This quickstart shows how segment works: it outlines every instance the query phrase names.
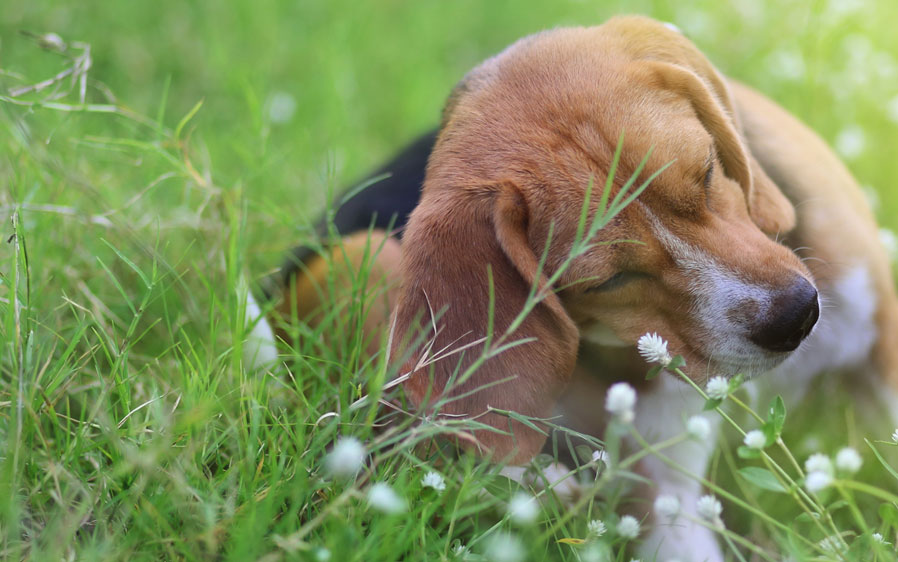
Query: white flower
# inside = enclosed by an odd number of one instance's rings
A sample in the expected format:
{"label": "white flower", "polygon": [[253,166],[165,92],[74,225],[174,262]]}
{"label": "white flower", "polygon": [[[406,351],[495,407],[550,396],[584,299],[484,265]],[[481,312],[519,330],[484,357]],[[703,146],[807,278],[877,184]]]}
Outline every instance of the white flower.
{"label": "white flower", "polygon": [[744,438],[744,444],[748,447],[752,449],[763,449],[766,442],[766,438],[763,432],[759,430],[754,430],[747,432]]}
{"label": "white flower", "polygon": [[862,460],[858,452],[854,448],[848,447],[843,448],[837,453],[835,463],[837,469],[852,474],[857,472],[860,468],[862,464]]}
{"label": "white flower", "polygon": [[854,125],[846,128],[839,133],[835,140],[835,146],[837,151],[844,157],[850,159],[856,158],[864,151],[866,144],[866,139],[863,129],[858,126]]}
{"label": "white flower", "polygon": [[459,542],[452,547],[452,553],[455,558],[462,560],[468,560],[471,554],[470,549],[465,545]]}
{"label": "white flower", "polygon": [[368,494],[368,502],[371,507],[386,514],[396,514],[404,512],[407,506],[405,500],[400,497],[390,486],[384,483],[375,483],[370,488]]}
{"label": "white flower", "polygon": [[328,562],[331,558],[331,553],[328,548],[323,547],[319,547],[315,552],[315,560],[318,562]]}
{"label": "white flower", "polygon": [[691,417],[687,420],[686,427],[687,434],[692,438],[701,441],[708,441],[712,431],[710,422],[704,417],[699,415],[696,415]]}
{"label": "white flower", "polygon": [[722,505],[716,497],[712,495],[704,495],[697,501],[696,508],[698,515],[704,519],[716,523],[719,521],[722,510]]}
{"label": "white flower", "polygon": [[426,473],[422,479],[422,486],[431,488],[438,492],[441,492],[445,490],[446,486],[444,479],[438,472],[431,471]]}
{"label": "white flower", "polygon": [[680,510],[680,503],[677,497],[670,495],[658,495],[654,502],[654,510],[659,517],[671,519],[676,518]]}
{"label": "white flower", "polygon": [[832,482],[833,478],[829,473],[821,471],[813,471],[806,476],[805,486],[807,490],[813,493],[819,492],[829,486]]}
{"label": "white flower", "polygon": [[880,544],[887,545],[892,544],[884,540],[883,536],[879,533],[873,533],[872,536],[873,541]]}
{"label": "white flower", "polygon": [[626,515],[621,517],[617,527],[617,534],[626,539],[635,539],[640,534],[640,523],[634,516]]}
{"label": "white flower", "polygon": [[603,521],[599,520],[590,520],[587,525],[587,529],[589,537],[596,538],[603,536],[607,530],[605,525]]}
{"label": "white flower", "polygon": [[597,450],[592,453],[592,462],[597,463],[595,464],[602,463],[606,465],[606,466],[610,466],[610,456],[605,449],[601,450]]}
{"label": "white flower", "polygon": [[715,376],[708,381],[706,387],[706,393],[711,399],[722,400],[726,398],[729,392],[729,384],[725,378],[721,376]]}
{"label": "white flower", "polygon": [[525,548],[518,537],[509,533],[499,532],[490,537],[484,552],[486,559],[495,562],[518,562],[524,560],[526,555]]}
{"label": "white flower", "polygon": [[297,105],[294,96],[287,92],[279,91],[271,94],[266,103],[269,120],[273,123],[278,124],[288,123],[293,117],[295,113]]}
{"label": "white flower", "polygon": [[608,390],[606,397],[606,409],[613,414],[626,423],[632,422],[635,417],[634,409],[636,401],[636,391],[629,384],[621,382],[613,384]]}
{"label": "white flower", "polygon": [[891,437],[893,442],[898,443],[898,429],[896,429],[893,433]]}
{"label": "white flower", "polygon": [[833,475],[833,468],[831,460],[827,455],[820,453],[815,453],[808,458],[805,463],[805,469],[808,473],[815,472],[822,472],[829,475]]}
{"label": "white flower", "polygon": [[329,472],[334,475],[340,477],[354,477],[361,468],[367,455],[364,447],[360,441],[353,437],[341,437],[337,442],[328,456],[326,460],[326,466]]}
{"label": "white flower", "polygon": [[511,499],[507,507],[507,511],[512,522],[524,526],[534,523],[539,513],[539,506],[536,499],[532,496],[523,492],[517,492]]}
{"label": "white flower", "polygon": [[671,362],[672,358],[667,349],[667,342],[661,337],[655,333],[647,333],[640,337],[637,343],[637,350],[648,363],[656,363],[665,367]]}
{"label": "white flower", "polygon": [[840,554],[845,552],[845,546],[840,537],[835,535],[824,538],[817,543],[820,549],[828,553],[835,554]]}

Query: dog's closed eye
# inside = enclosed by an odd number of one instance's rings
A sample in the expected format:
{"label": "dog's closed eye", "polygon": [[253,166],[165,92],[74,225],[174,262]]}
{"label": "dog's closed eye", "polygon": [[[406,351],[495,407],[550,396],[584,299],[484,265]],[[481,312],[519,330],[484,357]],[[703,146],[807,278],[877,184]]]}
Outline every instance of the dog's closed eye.
{"label": "dog's closed eye", "polygon": [[609,292],[624,287],[632,282],[650,277],[649,274],[640,272],[626,271],[622,271],[613,275],[601,284],[590,287],[586,289],[586,293],[600,293]]}

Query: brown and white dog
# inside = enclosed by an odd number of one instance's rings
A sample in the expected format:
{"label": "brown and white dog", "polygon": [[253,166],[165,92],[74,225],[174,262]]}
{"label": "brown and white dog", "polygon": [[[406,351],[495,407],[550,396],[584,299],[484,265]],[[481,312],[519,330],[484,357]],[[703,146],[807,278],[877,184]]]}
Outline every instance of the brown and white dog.
{"label": "brown and white dog", "polygon": [[[526,464],[545,444],[542,434],[487,410],[497,408],[540,418],[559,413],[580,429],[601,432],[604,389],[616,380],[642,381],[647,368],[632,351],[639,336],[656,331],[687,361],[689,375],[700,382],[716,374],[777,377],[800,391],[815,372],[847,370],[881,377],[880,385],[898,389],[898,307],[887,256],[879,244],[875,221],[850,173],[815,134],[763,95],[723,77],[684,35],[644,17],[618,17],[598,27],[557,29],[524,38],[470,72],[451,95],[427,166],[419,201],[400,240],[377,230],[385,247],[372,280],[389,284],[384,302],[369,316],[368,331],[385,335],[393,312],[393,357],[403,357],[404,393],[422,410],[446,393],[459,397],[443,406],[442,413],[472,416],[514,434],[479,432],[482,452]],[[575,239],[588,185],[598,186],[588,208],[595,214],[621,133],[624,141],[611,197],[651,151],[640,181],[670,163],[639,197],[596,235],[590,250],[573,261],[513,335],[533,339],[489,359],[463,384],[447,387],[458,369],[458,354],[414,372],[424,350],[463,346],[487,336],[491,278],[494,290],[494,332],[501,335],[522,308],[533,285],[542,286],[564,262]],[[682,431],[682,413],[699,411],[698,398],[666,374],[640,390],[635,425],[647,438],[660,439]],[[723,557],[710,531],[686,524],[675,527],[655,526],[642,547],[646,553],[711,560]],[[303,270],[280,306],[310,316],[319,300],[307,285],[324,276],[348,274],[321,270],[322,257],[305,256]],[[701,485],[649,459],[643,468],[660,493],[676,494],[686,506],[701,494]],[[671,454],[696,474],[703,474],[711,445],[688,442]],[[479,355],[479,343],[461,357],[461,371]],[[365,245],[357,234],[345,240],[350,252]],[[424,333],[418,344],[408,344],[410,333]],[[428,153],[428,139],[412,153]],[[439,311],[436,331],[430,315]]]}

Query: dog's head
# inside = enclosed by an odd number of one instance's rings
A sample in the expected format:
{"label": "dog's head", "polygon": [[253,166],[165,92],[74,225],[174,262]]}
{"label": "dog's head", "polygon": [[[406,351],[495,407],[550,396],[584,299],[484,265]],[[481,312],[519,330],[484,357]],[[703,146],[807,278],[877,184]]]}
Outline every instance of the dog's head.
{"label": "dog's head", "polygon": [[[646,331],[656,331],[670,342],[670,350],[687,358],[691,376],[764,372],[782,361],[807,335],[818,318],[818,297],[809,273],[794,253],[775,240],[795,225],[795,210],[755,161],[745,145],[726,83],[702,54],[681,35],[650,19],[619,17],[598,28],[560,29],[525,38],[471,72],[449,99],[440,136],[430,160],[421,202],[410,218],[403,245],[402,286],[396,318],[393,354],[407,358],[404,371],[414,370],[423,353],[458,348],[486,335],[492,325],[494,342],[515,321],[533,287],[542,287],[564,264],[578,233],[587,190],[594,185],[588,214],[596,214],[619,137],[624,136],[611,198],[652,151],[638,182],[669,163],[644,192],[593,239],[593,247],[573,261],[515,332],[512,340],[530,339],[487,360],[467,381],[453,382],[480,355],[483,343],[466,349],[459,368],[460,353],[432,362],[406,381],[406,392],[419,404],[448,392],[455,398],[442,411],[476,416],[491,407],[545,417],[574,366],[579,338],[632,345]],[[497,434],[481,436],[489,448],[524,459],[535,453],[543,440],[536,432],[491,413],[482,419],[493,426],[515,429],[516,442]],[[409,346],[406,334],[430,326],[434,315],[437,329],[419,346]],[[471,392],[509,376],[514,380]]]}

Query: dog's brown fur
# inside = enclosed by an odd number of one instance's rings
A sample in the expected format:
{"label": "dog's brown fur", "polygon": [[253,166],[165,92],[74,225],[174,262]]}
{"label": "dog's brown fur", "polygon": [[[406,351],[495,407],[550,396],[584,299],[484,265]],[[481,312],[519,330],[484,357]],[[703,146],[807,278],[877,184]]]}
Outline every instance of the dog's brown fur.
{"label": "dog's brown fur", "polygon": [[[898,389],[898,305],[886,255],[878,243],[875,222],[852,176],[818,137],[779,107],[751,89],[723,78],[686,37],[644,17],[621,17],[595,28],[560,29],[525,38],[472,71],[449,97],[439,138],[430,159],[420,204],[412,214],[402,243],[400,272],[384,266],[375,277],[393,282],[388,302],[396,302],[392,356],[405,358],[399,372],[412,372],[404,386],[407,396],[423,410],[446,393],[455,398],[441,412],[473,416],[513,434],[478,432],[483,451],[516,462],[527,462],[542,447],[544,435],[489,411],[490,407],[547,417],[572,378],[581,342],[598,328],[631,347],[643,333],[656,331],[669,341],[671,352],[685,356],[692,377],[739,371],[758,373],[774,368],[788,353],[733,360],[709,342],[715,335],[700,315],[704,294],[697,290],[703,265],[735,277],[748,288],[762,287],[775,309],[786,304],[795,283],[813,283],[825,299],[848,273],[858,268],[869,277],[876,306],[874,348],[857,350],[857,363],[869,355],[877,372]],[[553,288],[545,288],[547,278],[561,267],[574,241],[588,184],[597,185],[589,210],[594,214],[621,132],[623,148],[612,196],[651,150],[642,178],[671,163],[639,198],[598,234],[591,249],[573,262]],[[479,355],[483,344],[467,350],[460,369],[455,355],[412,373],[424,350],[463,346],[487,335],[490,275],[495,295],[494,334],[502,334],[521,310],[533,286],[547,289],[545,299],[526,317],[513,338],[532,340],[489,359],[466,382],[448,389],[448,382]],[[749,298],[726,307],[726,321],[750,331],[763,313]],[[603,365],[581,364],[578,372],[613,379],[633,377],[632,372],[603,373]],[[611,290],[594,290],[618,272],[629,274],[628,282]],[[384,332],[386,309],[368,326],[372,332]],[[603,395],[587,396],[600,418]],[[698,255],[695,268],[683,267],[691,251]],[[790,248],[800,248],[814,260],[804,261]],[[395,260],[399,249],[391,247],[385,260]],[[425,343],[408,344],[423,330]],[[432,313],[436,313],[438,331],[431,330]],[[542,273],[538,262],[548,247]],[[487,386],[512,376],[511,382]]]}

